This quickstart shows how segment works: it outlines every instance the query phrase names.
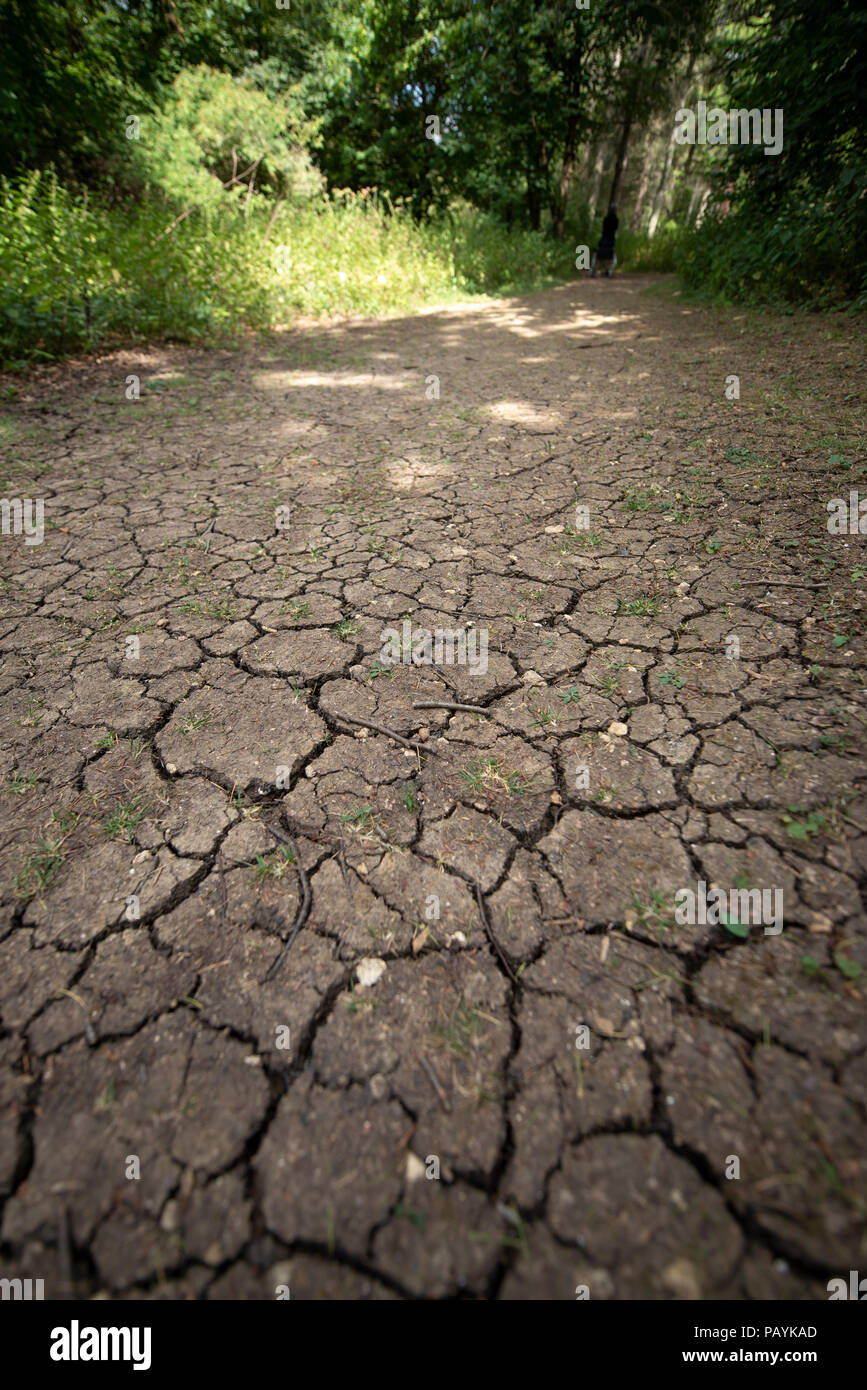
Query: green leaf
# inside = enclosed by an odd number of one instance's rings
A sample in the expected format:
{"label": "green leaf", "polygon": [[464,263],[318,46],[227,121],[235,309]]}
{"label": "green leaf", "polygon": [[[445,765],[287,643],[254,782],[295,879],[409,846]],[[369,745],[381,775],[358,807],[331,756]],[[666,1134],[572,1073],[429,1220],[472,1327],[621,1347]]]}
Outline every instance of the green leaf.
{"label": "green leaf", "polygon": [[863,972],[863,968],[860,963],[853,961],[838,953],[835,957],[835,964],[845,978],[849,980],[859,980]]}
{"label": "green leaf", "polygon": [[726,915],[722,923],[731,934],[740,939],[746,939],[749,934],[749,925],[740,922],[736,920],[730,920]]}
{"label": "green leaf", "polygon": [[792,821],[786,824],[786,832],[793,838],[803,840],[807,838],[808,834],[807,827],[802,822]]}

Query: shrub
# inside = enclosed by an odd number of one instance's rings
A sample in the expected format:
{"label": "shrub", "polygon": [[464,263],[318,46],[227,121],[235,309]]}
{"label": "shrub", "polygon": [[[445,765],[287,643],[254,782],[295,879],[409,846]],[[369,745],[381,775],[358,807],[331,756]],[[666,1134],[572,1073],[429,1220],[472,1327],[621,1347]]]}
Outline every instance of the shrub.
{"label": "shrub", "polygon": [[513,293],[531,290],[574,275],[574,246],[530,231],[509,231],[492,216],[460,204],[426,225],[374,193],[342,192],[295,200],[223,191],[221,198],[190,211],[151,189],[137,202],[111,207],[64,185],[50,171],[0,183],[0,353],[7,362],[137,339],[219,340],[245,329],[258,330],[288,324],[300,314],[394,314],[441,303],[468,293]]}

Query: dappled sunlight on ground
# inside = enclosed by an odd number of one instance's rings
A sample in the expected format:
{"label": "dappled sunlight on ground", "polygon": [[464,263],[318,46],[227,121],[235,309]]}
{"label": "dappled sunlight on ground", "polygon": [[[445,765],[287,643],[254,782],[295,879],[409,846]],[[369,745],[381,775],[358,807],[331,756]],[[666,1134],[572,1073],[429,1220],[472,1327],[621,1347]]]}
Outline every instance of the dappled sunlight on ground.
{"label": "dappled sunlight on ground", "polygon": [[[652,277],[626,276],[408,318],[323,324],[220,351],[160,347],[41,367],[14,383],[0,455],[8,491],[46,500],[43,543],[2,536],[3,775],[0,779],[0,1103],[20,1144],[0,1144],[4,1252],[22,1267],[49,1249],[64,1191],[82,1296],[153,1295],[191,1297],[274,1299],[275,1269],[292,1260],[292,1284],[358,1297],[569,1298],[582,1282],[606,1298],[822,1298],[829,1270],[857,1269],[863,1250],[865,1015],[867,763],[863,537],[829,535],[824,502],[863,482],[863,325],[685,309]],[[781,890],[786,928],[774,937],[736,916],[684,925],[674,919],[675,894],[707,884]],[[383,661],[385,633],[407,626],[422,660]],[[128,1150],[142,1156],[142,1178],[116,1196]],[[727,1182],[726,1154],[744,1157],[738,1182]],[[739,374],[742,400],[724,398],[727,374]],[[140,376],[141,400],[124,398],[127,375]],[[425,1180],[427,1155],[441,1163],[440,1181]],[[275,1049],[275,1020],[293,1041]]]}

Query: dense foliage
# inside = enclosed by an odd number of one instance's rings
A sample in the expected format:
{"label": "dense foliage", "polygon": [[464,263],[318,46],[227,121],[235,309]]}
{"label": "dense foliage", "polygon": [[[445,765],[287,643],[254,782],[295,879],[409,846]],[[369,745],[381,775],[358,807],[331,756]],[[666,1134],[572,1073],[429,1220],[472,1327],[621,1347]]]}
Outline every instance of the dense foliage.
{"label": "dense foliage", "polygon": [[859,0],[771,0],[766,5],[741,7],[743,21],[720,46],[727,104],[735,108],[778,107],[784,114],[784,142],[780,155],[768,157],[754,146],[731,146],[712,171],[715,208],[688,245],[681,263],[689,281],[735,297],[767,297],[867,305],[867,10]]}
{"label": "dense foliage", "polygon": [[[201,337],[283,323],[299,312],[393,312],[467,293],[526,290],[575,273],[575,247],[593,244],[609,197],[619,198],[621,267],[680,269],[689,283],[710,294],[863,304],[867,298],[867,150],[865,135],[867,18],[856,0],[689,0],[308,0],[0,0],[0,350],[7,360],[134,336]],[[750,146],[675,148],[674,112],[688,97],[734,107],[783,108],[786,140],[779,157]]]}

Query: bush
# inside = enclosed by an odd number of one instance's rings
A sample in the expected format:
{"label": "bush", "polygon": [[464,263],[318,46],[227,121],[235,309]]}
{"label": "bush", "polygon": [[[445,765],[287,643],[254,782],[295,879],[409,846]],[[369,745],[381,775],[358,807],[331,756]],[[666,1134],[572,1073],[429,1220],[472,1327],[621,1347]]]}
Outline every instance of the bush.
{"label": "bush", "polygon": [[532,230],[508,229],[494,215],[476,210],[470,204],[458,203],[450,209],[447,220],[450,236],[450,251],[460,287],[471,293],[502,294],[529,292],[574,276],[574,241],[558,242]]}
{"label": "bush", "polygon": [[0,182],[0,350],[6,360],[23,356],[45,356],[134,338],[217,339],[243,328],[261,329],[288,322],[299,313],[381,313],[413,308],[455,294],[456,284],[448,250],[435,229],[419,229],[402,210],[391,210],[374,196],[346,195],[293,204],[254,197],[250,202],[228,195],[219,207],[195,211],[173,226],[173,207],[153,195],[136,207],[108,208],[60,185],[52,174],[36,173],[17,183]]}
{"label": "bush", "polygon": [[867,178],[867,167],[852,166],[841,173],[835,186],[820,198],[807,187],[794,188],[772,208],[760,205],[751,198],[736,202],[727,217],[713,208],[702,224],[683,239],[677,253],[677,267],[687,286],[706,296],[755,303],[803,303],[821,307],[867,308],[867,204],[862,191]]}
{"label": "bush", "polygon": [[[133,168],[144,185],[157,190],[180,206],[219,207],[226,199],[226,182],[252,168],[254,188],[302,201],[321,194],[325,183],[311,161],[305,147],[316,133],[316,123],[304,121],[290,95],[259,89],[252,74],[237,79],[202,65],[179,72],[160,109],[141,117],[139,137],[129,145]],[[246,197],[246,184],[236,187],[231,198]]]}
{"label": "bush", "polygon": [[671,221],[658,231],[652,240],[648,238],[646,232],[638,233],[627,231],[619,232],[617,238],[618,264],[621,269],[639,272],[669,273],[676,269],[678,249],[684,236],[684,230]]}
{"label": "bush", "polygon": [[419,225],[406,210],[372,194],[345,192],[295,202],[230,190],[186,216],[157,192],[146,192],[139,204],[110,207],[62,185],[50,171],[0,183],[0,352],[5,360],[45,356],[137,339],[219,340],[239,331],[285,325],[301,314],[393,314],[442,303],[468,293],[508,293],[532,290],[574,275],[574,247],[528,231],[509,231],[492,216],[460,204],[436,221]]}

